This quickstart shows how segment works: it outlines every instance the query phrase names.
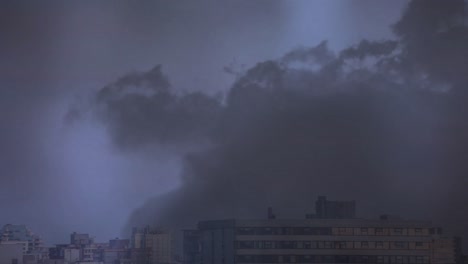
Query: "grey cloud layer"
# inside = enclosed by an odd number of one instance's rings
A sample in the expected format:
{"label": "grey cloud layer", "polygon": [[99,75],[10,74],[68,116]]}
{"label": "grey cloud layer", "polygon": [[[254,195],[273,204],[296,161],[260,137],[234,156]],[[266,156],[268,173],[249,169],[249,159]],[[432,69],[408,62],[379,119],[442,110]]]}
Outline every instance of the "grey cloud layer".
{"label": "grey cloud layer", "polygon": [[[145,144],[184,144],[207,139],[210,144],[202,150],[185,153],[183,181],[179,189],[148,201],[130,217],[129,225],[146,224],[180,227],[191,227],[200,219],[261,216],[267,206],[275,206],[285,215],[300,216],[312,209],[312,201],[316,195],[325,194],[338,198],[357,199],[362,205],[361,215],[372,216],[386,212],[395,213],[414,218],[430,218],[444,223],[451,229],[468,234],[465,193],[467,166],[465,160],[468,154],[468,124],[464,117],[468,114],[465,108],[468,70],[467,60],[468,36],[464,1],[413,0],[408,6],[400,21],[393,27],[398,39],[386,41],[363,41],[336,54],[329,50],[325,41],[314,48],[297,48],[280,59],[260,62],[239,77],[223,100],[201,93],[183,94],[173,92],[166,83],[167,79],[159,68],[125,78],[135,78],[136,90],[124,93],[120,86],[122,79],[100,91],[97,101],[116,145],[137,149]],[[155,93],[145,94],[142,83],[152,84],[156,77]],[[164,82],[164,89],[157,88]]]}

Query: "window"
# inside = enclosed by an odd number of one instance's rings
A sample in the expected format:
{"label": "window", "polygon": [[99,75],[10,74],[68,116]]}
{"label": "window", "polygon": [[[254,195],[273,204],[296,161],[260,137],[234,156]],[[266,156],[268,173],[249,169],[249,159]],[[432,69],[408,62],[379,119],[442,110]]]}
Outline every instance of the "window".
{"label": "window", "polygon": [[267,227],[262,227],[264,228],[259,228],[259,230],[258,231],[260,235],[270,235],[274,234],[274,232],[273,228]]}
{"label": "window", "polygon": [[346,242],[344,241],[337,241],[339,242],[335,242],[335,248],[345,249],[346,247]]}
{"label": "window", "polygon": [[403,263],[403,259],[402,256],[397,256],[396,259],[396,263],[398,264],[402,264]]}
{"label": "window", "polygon": [[416,263],[420,264],[424,263],[424,259],[423,256],[417,256],[416,259]]}
{"label": "window", "polygon": [[322,261],[326,263],[330,263],[334,262],[334,260],[333,256],[325,255],[324,257],[323,255],[323,259]]}
{"label": "window", "polygon": [[378,264],[383,263],[384,263],[384,257],[382,256],[377,256],[377,263],[380,263]]}
{"label": "window", "polygon": [[376,242],[375,243],[375,247],[379,249],[381,249],[385,246],[383,246],[383,242],[382,241],[378,241]]}
{"label": "window", "polygon": [[361,228],[361,234],[366,235],[368,234],[368,228]]}
{"label": "window", "polygon": [[237,228],[237,234],[240,235],[253,235],[255,234],[255,230],[252,228]]}
{"label": "window", "polygon": [[361,243],[361,247],[365,248],[369,247],[369,243],[366,241],[362,241]]}
{"label": "window", "polygon": [[418,234],[422,234],[422,229],[420,228],[415,228],[415,233]]}
{"label": "window", "polygon": [[349,256],[343,255],[336,255],[335,260],[338,263],[350,263]]}
{"label": "window", "polygon": [[294,248],[294,243],[291,241],[281,241],[280,244],[280,248],[285,249],[290,249]]}
{"label": "window", "polygon": [[394,230],[394,234],[401,235],[403,233],[403,229],[401,228],[395,228]]}
{"label": "window", "polygon": [[422,247],[423,246],[423,242],[416,242],[415,245],[417,247]]}
{"label": "window", "polygon": [[402,242],[398,241],[399,242],[394,242],[394,247],[400,249],[407,248],[407,244],[406,242]]}
{"label": "window", "polygon": [[312,229],[308,227],[304,227],[306,228],[303,228],[302,233],[304,235],[308,235],[313,234]]}

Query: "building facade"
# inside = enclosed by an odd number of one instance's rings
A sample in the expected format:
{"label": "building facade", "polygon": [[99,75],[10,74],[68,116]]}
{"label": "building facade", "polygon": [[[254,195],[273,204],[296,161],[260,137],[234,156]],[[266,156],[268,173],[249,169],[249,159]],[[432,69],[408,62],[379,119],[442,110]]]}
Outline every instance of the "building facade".
{"label": "building facade", "polygon": [[[199,222],[197,230],[186,231],[184,235],[184,263],[189,264],[288,263],[348,263],[411,264],[457,264],[461,258],[459,239],[443,236],[441,229],[426,221],[410,221],[395,217],[385,215],[377,219],[365,219],[355,218],[355,201],[329,201],[324,197],[319,197],[316,203],[316,211],[314,215],[306,215],[305,219],[277,219],[269,207],[267,219],[240,219],[205,221]],[[197,253],[197,244],[199,248]]]}
{"label": "building facade", "polygon": [[0,244],[0,263],[5,264],[23,264],[23,248],[21,244]]}
{"label": "building facade", "polygon": [[24,225],[16,225],[8,224],[3,226],[3,227],[0,231],[0,243],[6,244],[8,243],[19,244],[23,244],[23,254],[32,254],[37,252],[43,250],[43,243],[40,237],[36,235],[32,232]]}
{"label": "building facade", "polygon": [[390,263],[414,264],[421,263],[456,263],[456,243],[448,242],[453,240],[442,237],[439,228],[434,227],[428,222],[393,220],[337,219],[310,219],[288,220],[266,219],[268,220],[240,220],[206,221],[199,223],[201,251],[201,263],[206,264],[225,263],[229,264],[238,263]]}
{"label": "building facade", "polygon": [[174,256],[175,254],[174,250],[175,244],[173,232],[169,230],[153,229],[149,227],[146,227],[142,229],[135,228],[133,229],[131,243],[134,255],[140,259],[146,259],[141,263],[158,264],[171,264],[175,262]]}

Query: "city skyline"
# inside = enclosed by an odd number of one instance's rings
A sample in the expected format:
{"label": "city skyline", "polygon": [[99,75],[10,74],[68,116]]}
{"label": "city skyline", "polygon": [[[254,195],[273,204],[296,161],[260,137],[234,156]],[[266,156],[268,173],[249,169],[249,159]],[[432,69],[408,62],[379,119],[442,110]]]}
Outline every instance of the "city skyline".
{"label": "city skyline", "polygon": [[[266,207],[274,207],[274,214],[283,218],[302,218],[306,209],[312,210],[316,196],[326,195],[339,201],[353,199],[360,205],[357,214],[367,219],[384,214],[401,215],[408,219],[430,219],[450,232],[468,238],[467,185],[468,127],[466,103],[468,99],[468,6],[465,0],[381,0],[309,0],[287,1],[275,0],[125,1],[35,2],[0,0],[0,170],[0,223],[23,224],[42,234],[44,241],[60,244],[70,231],[86,231],[103,241],[111,237],[130,237],[134,226],[157,226],[189,230],[202,220],[262,218]],[[340,204],[347,209],[339,214],[350,216],[351,204]]]}

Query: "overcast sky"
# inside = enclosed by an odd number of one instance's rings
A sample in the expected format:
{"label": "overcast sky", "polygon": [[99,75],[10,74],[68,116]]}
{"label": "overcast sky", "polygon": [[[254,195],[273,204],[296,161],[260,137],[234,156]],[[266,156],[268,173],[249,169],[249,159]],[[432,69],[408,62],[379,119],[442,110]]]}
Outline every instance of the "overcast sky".
{"label": "overcast sky", "polygon": [[344,0],[298,0],[294,1],[254,0],[219,1],[215,0],[187,1],[132,1],[1,1],[0,16],[0,201],[0,224],[24,223],[50,243],[66,242],[72,231],[91,233],[100,241],[119,236],[133,210],[141,205],[149,198],[177,187],[182,167],[177,151],[170,148],[148,155],[143,151],[119,151],[113,145],[104,125],[82,112],[81,122],[68,123],[66,116],[70,108],[88,105],[89,95],[131,71],[147,71],[159,63],[175,89],[182,91],[201,90],[210,93],[226,92],[235,77],[222,71],[227,64],[239,68],[252,66],[259,61],[278,58],[290,50],[300,46],[314,46],[326,39],[332,49],[337,50],[366,38],[378,40],[392,37],[389,26],[398,20],[406,1]]}

